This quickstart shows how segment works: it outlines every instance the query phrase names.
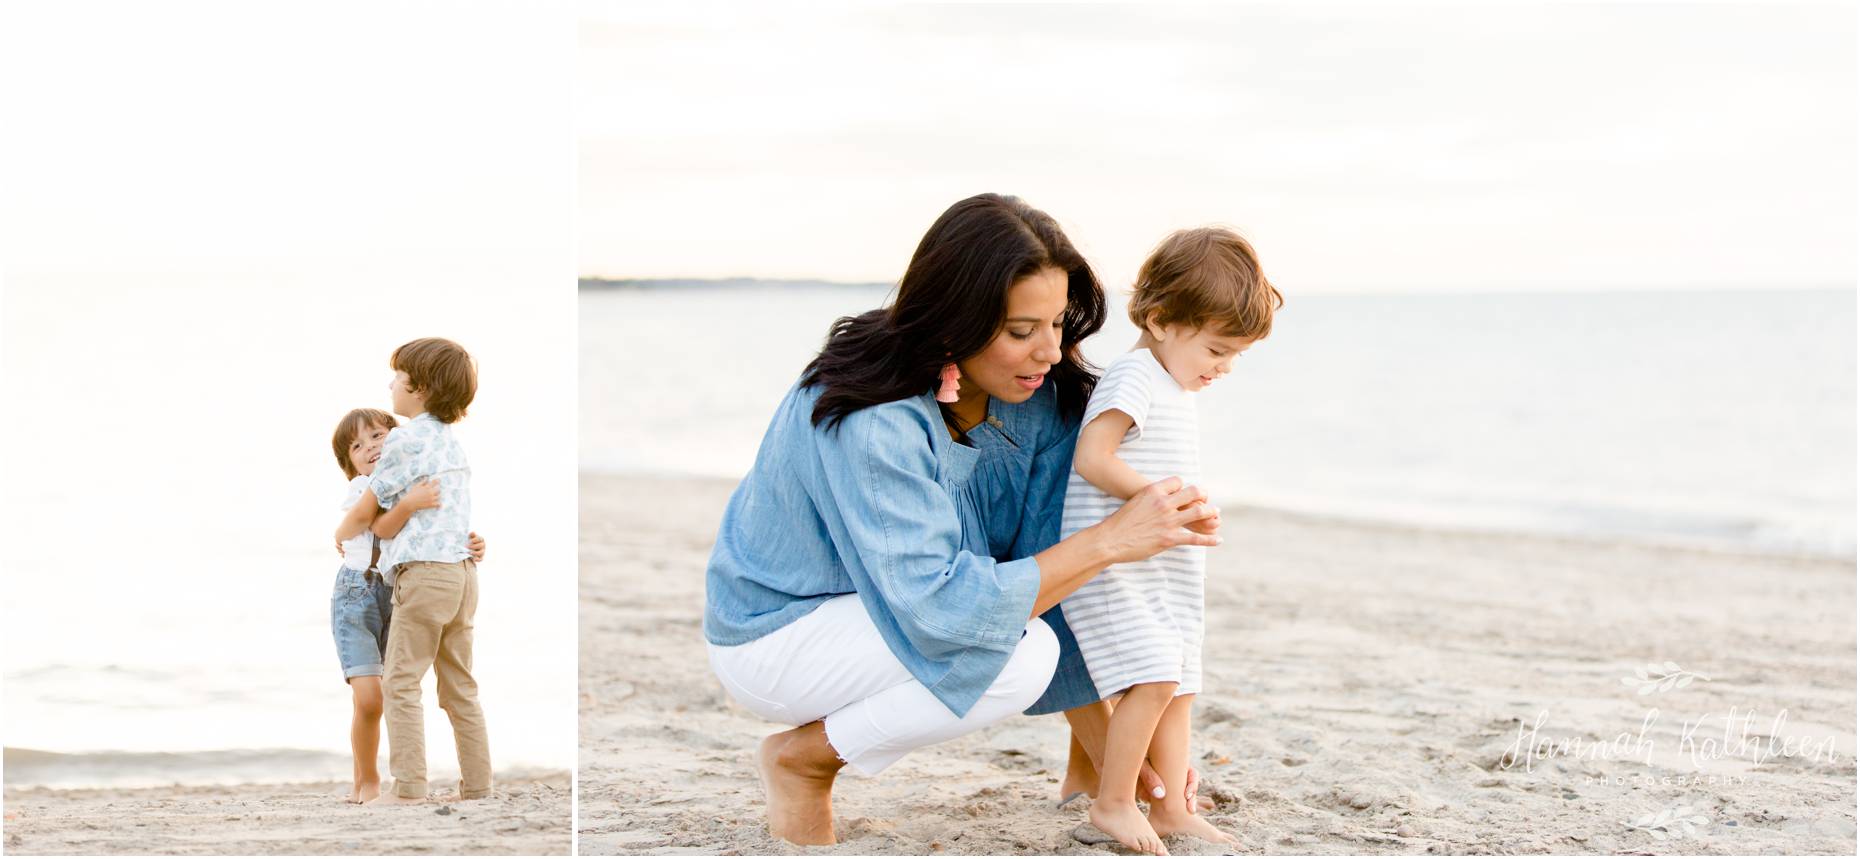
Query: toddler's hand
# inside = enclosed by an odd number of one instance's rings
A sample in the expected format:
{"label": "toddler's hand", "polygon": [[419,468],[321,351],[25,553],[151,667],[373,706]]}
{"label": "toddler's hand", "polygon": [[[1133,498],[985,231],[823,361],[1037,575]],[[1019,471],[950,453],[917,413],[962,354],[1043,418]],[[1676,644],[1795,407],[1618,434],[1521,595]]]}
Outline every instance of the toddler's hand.
{"label": "toddler's hand", "polygon": [[340,556],[346,557],[346,552],[343,545],[343,541],[336,539],[335,544],[336,548]]}
{"label": "toddler's hand", "polygon": [[408,489],[406,496],[417,510],[441,507],[440,489],[438,480],[429,478],[416,484]]}

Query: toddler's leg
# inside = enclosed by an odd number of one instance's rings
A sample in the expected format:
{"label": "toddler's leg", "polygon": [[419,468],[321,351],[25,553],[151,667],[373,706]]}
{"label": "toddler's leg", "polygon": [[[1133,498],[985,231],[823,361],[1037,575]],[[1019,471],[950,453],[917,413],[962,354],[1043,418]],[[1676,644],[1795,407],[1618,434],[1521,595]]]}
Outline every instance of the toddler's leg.
{"label": "toddler's leg", "polygon": [[362,804],[380,795],[380,778],[377,762],[383,706],[383,697],[380,676],[361,676],[350,679],[354,708],[351,731],[351,738],[354,761],[354,785],[349,801]]}
{"label": "toddler's leg", "polygon": [[[1092,803],[1088,814],[1092,823],[1130,849],[1157,855],[1167,855],[1167,851],[1157,834],[1138,809],[1134,796],[1138,775],[1159,719],[1168,706],[1177,686],[1174,682],[1137,684],[1128,690],[1111,715],[1106,741],[1098,796]],[[1180,782],[1170,790],[1180,790]]]}
{"label": "toddler's leg", "polygon": [[1220,830],[1203,818],[1188,811],[1179,798],[1184,795],[1188,762],[1192,705],[1195,694],[1176,696],[1164,710],[1156,726],[1149,750],[1149,759],[1165,782],[1168,797],[1173,801],[1151,803],[1148,820],[1155,832],[1162,836],[1178,834],[1191,835],[1211,842],[1239,846],[1238,839]]}

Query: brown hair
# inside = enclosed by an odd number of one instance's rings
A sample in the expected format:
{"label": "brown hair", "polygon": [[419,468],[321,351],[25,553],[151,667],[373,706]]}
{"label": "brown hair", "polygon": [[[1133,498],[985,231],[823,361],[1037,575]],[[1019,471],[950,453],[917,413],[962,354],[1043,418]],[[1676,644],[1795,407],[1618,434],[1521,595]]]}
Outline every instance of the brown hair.
{"label": "brown hair", "polygon": [[346,477],[352,480],[359,475],[354,468],[348,449],[368,426],[378,426],[385,429],[392,429],[398,426],[396,419],[389,413],[374,409],[353,409],[339,421],[332,440],[335,456]]}
{"label": "brown hair", "polygon": [[469,354],[457,343],[441,338],[422,338],[404,344],[395,350],[390,359],[392,369],[407,373],[411,390],[424,395],[426,411],[442,422],[451,423],[465,416],[477,389],[476,368]]}
{"label": "brown hair", "polygon": [[1284,306],[1282,295],[1262,274],[1254,248],[1236,232],[1219,226],[1179,230],[1163,240],[1143,263],[1129,304],[1129,317],[1143,331],[1153,315],[1158,325],[1180,324],[1195,328],[1212,326],[1221,335],[1257,340],[1269,335],[1274,309]]}

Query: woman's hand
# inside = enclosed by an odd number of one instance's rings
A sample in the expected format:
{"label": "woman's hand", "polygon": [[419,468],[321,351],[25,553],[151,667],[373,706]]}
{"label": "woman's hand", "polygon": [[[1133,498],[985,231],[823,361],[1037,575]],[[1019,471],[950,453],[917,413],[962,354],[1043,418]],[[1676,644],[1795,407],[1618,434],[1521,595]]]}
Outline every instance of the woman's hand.
{"label": "woman's hand", "polygon": [[[1141,766],[1137,786],[1140,799],[1145,802],[1154,802],[1156,791],[1164,789],[1164,783],[1146,757]],[[1184,795],[1185,804],[1189,814],[1198,814],[1202,811],[1211,810],[1211,805],[1207,808],[1201,808],[1198,793],[1199,774],[1191,762],[1187,767]]]}
{"label": "woman's hand", "polygon": [[1211,518],[1204,519],[1189,523],[1186,527],[1193,533],[1208,535],[1216,535],[1221,525],[1220,508],[1209,505],[1214,514]]}
{"label": "woman's hand", "polygon": [[414,485],[408,489],[405,495],[405,500],[413,505],[414,509],[419,510],[441,507],[440,487],[437,480],[429,478]]}
{"label": "woman's hand", "polygon": [[482,537],[475,532],[469,532],[468,551],[474,563],[482,563],[485,552],[485,543]]}
{"label": "woman's hand", "polygon": [[1222,541],[1212,532],[1219,527],[1219,511],[1207,502],[1206,494],[1197,487],[1183,485],[1179,477],[1169,477],[1145,487],[1110,516],[1094,527],[1098,529],[1112,563],[1123,563],[1143,560],[1170,548],[1183,545],[1216,546]]}

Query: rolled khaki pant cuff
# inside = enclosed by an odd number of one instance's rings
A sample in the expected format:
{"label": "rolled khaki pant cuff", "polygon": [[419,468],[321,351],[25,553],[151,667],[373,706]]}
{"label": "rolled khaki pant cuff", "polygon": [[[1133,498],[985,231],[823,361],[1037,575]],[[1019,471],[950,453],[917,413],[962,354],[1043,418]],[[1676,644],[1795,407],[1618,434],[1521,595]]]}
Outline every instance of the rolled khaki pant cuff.
{"label": "rolled khaki pant cuff", "polygon": [[491,792],[488,788],[483,790],[469,791],[461,790],[460,794],[461,800],[472,800],[481,799],[489,796]]}
{"label": "rolled khaki pant cuff", "polygon": [[394,789],[396,795],[405,799],[424,799],[428,794],[426,782],[412,782],[396,778]]}

